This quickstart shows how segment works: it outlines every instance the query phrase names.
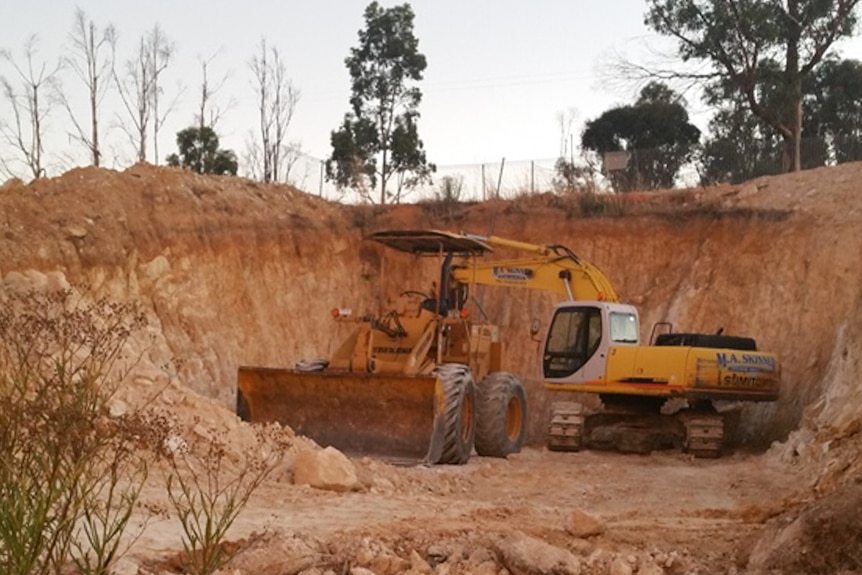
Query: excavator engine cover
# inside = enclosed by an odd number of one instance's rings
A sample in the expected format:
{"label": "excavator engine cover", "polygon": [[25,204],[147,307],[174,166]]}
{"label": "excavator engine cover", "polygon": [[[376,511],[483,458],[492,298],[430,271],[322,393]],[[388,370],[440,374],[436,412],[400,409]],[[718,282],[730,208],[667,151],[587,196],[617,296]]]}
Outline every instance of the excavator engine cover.
{"label": "excavator engine cover", "polygon": [[242,419],[258,423],[277,422],[293,429],[296,433],[310,438],[322,446],[332,446],[349,455],[369,455],[392,461],[423,461],[436,464],[442,456],[446,430],[444,396],[439,379],[434,375],[407,376],[403,375],[324,371],[312,372],[284,369],[253,367],[240,367],[238,375],[237,412]]}

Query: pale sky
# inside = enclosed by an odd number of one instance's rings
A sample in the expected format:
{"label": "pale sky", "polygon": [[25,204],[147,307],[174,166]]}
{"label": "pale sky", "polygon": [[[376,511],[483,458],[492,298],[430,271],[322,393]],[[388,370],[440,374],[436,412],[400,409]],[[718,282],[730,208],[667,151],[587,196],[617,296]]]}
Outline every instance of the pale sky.
{"label": "pale sky", "polygon": [[[559,112],[574,111],[576,142],[584,123],[615,105],[631,103],[635,96],[633,89],[603,85],[600,70],[615,51],[636,56],[647,42],[660,41],[643,26],[644,0],[534,0],[413,0],[415,33],[428,64],[420,89],[423,93],[419,129],[429,160],[440,166],[487,162],[555,158],[560,150]],[[201,77],[200,59],[216,55],[209,67],[211,80],[228,73],[229,81],[215,99],[222,106],[235,101],[217,127],[224,148],[233,148],[241,157],[249,132],[256,126],[255,100],[248,63],[263,38],[280,50],[292,82],[302,93],[288,138],[300,142],[305,153],[322,160],[330,154],[329,136],[349,109],[350,81],[344,61],[364,24],[363,11],[371,0],[247,0],[243,3],[224,0],[147,0],[139,3],[125,0],[6,0],[0,15],[0,45],[21,62],[23,42],[33,33],[39,36],[39,58],[53,60],[67,49],[76,6],[99,26],[111,24],[118,30],[118,62],[130,58],[139,39],[157,23],[175,46],[174,60],[165,74],[163,102],[176,96],[180,84],[184,89],[159,139],[160,162],[175,149],[175,132],[193,123]],[[117,103],[108,101],[103,116],[109,132],[102,137],[111,143],[107,165],[124,168],[133,152],[121,132],[108,126]],[[56,152],[57,136],[67,130],[65,113],[57,108],[51,117],[52,151]],[[83,95],[84,86],[70,73],[63,74],[67,93]],[[708,117],[699,102],[689,102],[696,123],[704,127]],[[74,146],[63,136],[59,143],[66,153]],[[0,64],[0,74],[11,78],[12,70]],[[844,55],[859,57],[856,43]],[[386,8],[401,2],[381,1]]]}

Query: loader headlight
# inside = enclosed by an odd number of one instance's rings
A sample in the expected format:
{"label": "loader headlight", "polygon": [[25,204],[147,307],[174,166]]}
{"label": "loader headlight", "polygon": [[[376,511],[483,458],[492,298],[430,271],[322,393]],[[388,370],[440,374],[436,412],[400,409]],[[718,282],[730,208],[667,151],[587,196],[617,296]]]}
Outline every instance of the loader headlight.
{"label": "loader headlight", "polygon": [[334,319],[349,318],[352,314],[352,310],[349,308],[334,308],[331,310],[331,314]]}

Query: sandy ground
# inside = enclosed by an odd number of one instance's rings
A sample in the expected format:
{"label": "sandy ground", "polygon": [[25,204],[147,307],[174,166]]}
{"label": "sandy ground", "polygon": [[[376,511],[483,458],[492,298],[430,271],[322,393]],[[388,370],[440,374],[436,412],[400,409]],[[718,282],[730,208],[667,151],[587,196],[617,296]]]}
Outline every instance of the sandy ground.
{"label": "sandy ground", "polygon": [[[372,568],[373,573],[409,571],[409,556],[414,550],[431,565],[443,555],[448,558],[436,566],[435,572],[473,572],[490,556],[494,573],[505,572],[506,562],[497,550],[500,540],[512,535],[533,537],[570,552],[581,560],[583,573],[607,573],[619,558],[637,571],[647,565],[665,572],[726,573],[745,567],[753,544],[767,520],[793,504],[806,487],[800,473],[769,456],[737,453],[718,460],[700,460],[681,453],[665,452],[644,456],[599,452],[559,453],[529,447],[507,459],[474,457],[464,466],[398,467],[366,458],[354,460],[362,486],[353,492],[341,493],[276,481],[262,485],[235,523],[229,539],[251,545],[239,553],[232,566],[241,573],[284,573],[287,565],[299,565],[309,573],[329,567],[338,572],[356,566]],[[126,558],[157,572],[169,569],[181,548],[181,530],[175,518],[153,518]],[[572,524],[573,513],[584,512],[600,525],[600,534],[582,538]],[[152,482],[144,499],[164,500],[158,482]],[[254,540],[265,532],[267,553],[254,553]],[[401,557],[403,562],[381,569],[380,556]],[[456,564],[452,549],[462,560],[461,571]],[[293,540],[293,545],[275,544],[280,540]],[[308,549],[316,550],[308,560]]]}

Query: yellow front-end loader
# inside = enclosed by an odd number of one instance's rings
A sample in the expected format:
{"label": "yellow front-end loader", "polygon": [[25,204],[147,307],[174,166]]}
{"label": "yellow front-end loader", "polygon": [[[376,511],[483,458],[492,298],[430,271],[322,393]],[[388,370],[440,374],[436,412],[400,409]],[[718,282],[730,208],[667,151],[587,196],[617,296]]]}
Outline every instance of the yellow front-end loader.
{"label": "yellow front-end loader", "polygon": [[328,360],[302,361],[293,368],[239,367],[236,411],[243,419],[255,422],[279,422],[323,445],[331,445],[349,454],[365,454],[398,461],[423,461],[429,463],[465,463],[474,450],[480,455],[502,457],[520,450],[524,440],[528,409],[525,391],[518,377],[501,369],[503,347],[496,324],[475,321],[466,308],[470,285],[453,280],[452,270],[493,250],[486,242],[460,234],[437,231],[397,231],[373,233],[368,239],[398,251],[440,258],[441,268],[438,293],[404,290],[390,309],[354,319],[336,309],[332,312],[338,321],[356,321],[356,328]]}

